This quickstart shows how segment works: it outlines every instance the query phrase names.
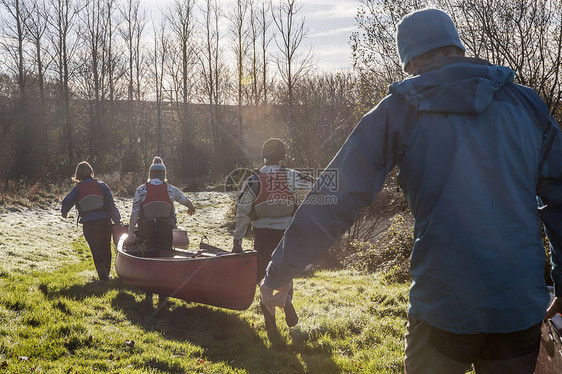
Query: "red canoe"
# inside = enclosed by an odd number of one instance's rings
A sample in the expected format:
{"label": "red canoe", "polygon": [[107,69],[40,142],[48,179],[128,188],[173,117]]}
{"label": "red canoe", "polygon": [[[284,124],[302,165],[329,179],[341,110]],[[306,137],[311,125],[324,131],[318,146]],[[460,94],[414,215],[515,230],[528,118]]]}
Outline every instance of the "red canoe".
{"label": "red canoe", "polygon": [[241,253],[224,252],[216,254],[201,252],[192,252],[179,249],[167,250],[158,250],[158,257],[141,257],[136,255],[139,251],[127,253],[123,248],[124,241],[127,236],[123,235],[119,241],[115,265],[118,276],[126,283],[145,291],[185,300],[234,310],[245,310],[252,304],[255,294],[257,278],[257,251],[248,251]]}

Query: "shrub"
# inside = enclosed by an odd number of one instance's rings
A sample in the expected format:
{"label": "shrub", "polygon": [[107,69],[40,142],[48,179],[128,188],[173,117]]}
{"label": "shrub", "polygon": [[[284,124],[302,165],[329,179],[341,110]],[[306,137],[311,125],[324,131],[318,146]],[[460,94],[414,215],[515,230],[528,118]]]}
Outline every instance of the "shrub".
{"label": "shrub", "polygon": [[322,268],[337,269],[341,269],[347,266],[358,250],[362,250],[364,246],[382,239],[380,239],[389,228],[395,215],[408,213],[408,207],[403,195],[397,186],[396,177],[396,173],[394,170],[388,177],[383,188],[372,205],[366,207],[360,211],[354,223],[349,229],[327,253],[320,258],[318,266]]}
{"label": "shrub", "polygon": [[37,207],[47,209],[60,200],[62,186],[71,185],[68,183],[64,183],[56,185],[47,181],[6,180],[8,181],[0,181],[0,209],[3,207],[22,207],[26,208]]}
{"label": "shrub", "polygon": [[383,272],[387,281],[392,282],[403,282],[410,279],[409,270],[409,261],[413,245],[413,232],[412,227],[404,215],[399,214],[393,217],[391,225],[381,236],[375,243],[354,240],[350,244],[355,251],[344,259],[343,266],[369,272]]}
{"label": "shrub", "polygon": [[124,197],[133,196],[138,187],[142,184],[146,182],[147,178],[146,173],[142,173],[138,172],[135,173],[131,172],[123,173],[115,172],[116,173],[95,176],[100,180],[106,183],[110,188],[114,196],[119,196]]}

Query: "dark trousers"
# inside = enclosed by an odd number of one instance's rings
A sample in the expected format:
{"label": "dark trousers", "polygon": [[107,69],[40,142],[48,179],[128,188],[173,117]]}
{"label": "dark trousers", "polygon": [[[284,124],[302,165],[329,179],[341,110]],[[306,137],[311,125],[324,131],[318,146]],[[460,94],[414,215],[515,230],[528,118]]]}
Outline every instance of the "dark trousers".
{"label": "dark trousers", "polygon": [[83,233],[91,251],[98,276],[100,280],[108,280],[111,268],[112,255],[111,250],[111,237],[112,233],[111,222],[110,218],[108,218],[91,221],[83,222]]}
{"label": "dark trousers", "polygon": [[267,267],[271,259],[272,254],[284,235],[284,230],[254,228],[255,239],[254,240],[254,249],[259,253],[259,259],[257,271],[258,271],[258,284],[265,276]]}
{"label": "dark trousers", "polygon": [[134,234],[142,240],[147,240],[149,244],[159,248],[171,248],[173,241],[173,232],[174,224],[172,219],[158,219],[140,218],[138,221],[138,229]]}
{"label": "dark trousers", "polygon": [[[284,230],[254,228],[254,249],[259,253],[259,260],[257,270],[257,279],[258,285],[265,276],[267,267],[271,259],[272,254],[281,240],[284,234]],[[293,289],[291,288],[288,297],[288,303],[292,300]]]}
{"label": "dark trousers", "polygon": [[438,329],[409,315],[407,325],[405,363],[405,372],[409,374],[464,374],[473,363],[476,374],[533,374],[539,348],[541,323],[525,330],[508,333],[455,334]]}

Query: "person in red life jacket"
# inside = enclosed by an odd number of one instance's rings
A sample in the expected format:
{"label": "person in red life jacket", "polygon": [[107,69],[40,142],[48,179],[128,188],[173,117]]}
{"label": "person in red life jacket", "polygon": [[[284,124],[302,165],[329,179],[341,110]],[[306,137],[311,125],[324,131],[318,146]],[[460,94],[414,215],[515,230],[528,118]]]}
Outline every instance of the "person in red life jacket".
{"label": "person in red life jacket", "polygon": [[111,220],[117,224],[121,224],[121,217],[119,212],[115,205],[112,194],[108,186],[102,182],[94,179],[94,170],[88,162],[82,161],[76,167],[75,174],[72,179],[78,183],[67,196],[63,199],[62,203],[61,214],[65,218],[72,207],[76,205],[79,215],[79,222],[82,224],[84,236],[90,248],[98,276],[100,280],[110,280],[110,275],[112,257],[111,248],[111,237],[112,233]]}
{"label": "person in red life jacket", "polygon": [[[127,242],[130,243],[136,240],[137,236],[140,240],[147,241],[151,245],[158,248],[171,248],[173,239],[173,230],[176,226],[176,218],[173,203],[178,202],[188,208],[188,214],[192,216],[195,212],[195,207],[191,200],[185,196],[178,188],[168,183],[166,179],[166,167],[160,157],[155,157],[149,171],[149,178],[147,182],[139,187],[135,193],[134,197]],[[138,223],[137,231],[134,230]]]}
{"label": "person in red life jacket", "polygon": [[[254,248],[260,255],[257,278],[258,284],[263,278],[272,253],[282,238],[285,230],[289,225],[297,206],[297,197],[294,193],[298,190],[308,190],[312,187],[313,179],[309,176],[281,165],[281,161],[286,157],[286,147],[282,140],[276,138],[272,138],[263,143],[262,154],[265,164],[255,175],[247,179],[243,186],[237,203],[236,216],[236,228],[234,232],[233,252],[242,252],[242,241],[251,223],[254,233]],[[290,327],[295,326],[299,321],[290,297],[284,307],[286,323]],[[272,328],[276,324],[273,316],[262,308],[267,328]]]}

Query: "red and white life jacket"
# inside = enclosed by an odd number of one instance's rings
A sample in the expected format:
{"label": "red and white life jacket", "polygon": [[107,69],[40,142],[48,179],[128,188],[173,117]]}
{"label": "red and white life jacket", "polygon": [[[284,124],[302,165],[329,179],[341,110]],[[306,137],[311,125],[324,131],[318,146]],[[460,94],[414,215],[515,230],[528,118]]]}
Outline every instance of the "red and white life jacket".
{"label": "red and white life jacket", "polygon": [[173,216],[173,204],[169,197],[166,182],[158,185],[147,183],[145,185],[147,190],[146,199],[141,203],[142,211],[142,216],[146,218],[168,218]]}
{"label": "red and white life jacket", "polygon": [[259,179],[259,192],[253,204],[253,209],[255,217],[260,218],[275,218],[292,216],[296,210],[297,204],[295,197],[288,187],[286,169],[283,168],[274,173],[261,173],[258,175]]}
{"label": "red and white life jacket", "polygon": [[78,185],[79,194],[77,202],[77,207],[80,217],[85,213],[96,211],[105,210],[104,197],[103,193],[100,189],[98,185],[97,180],[94,180],[86,182],[80,182]]}

